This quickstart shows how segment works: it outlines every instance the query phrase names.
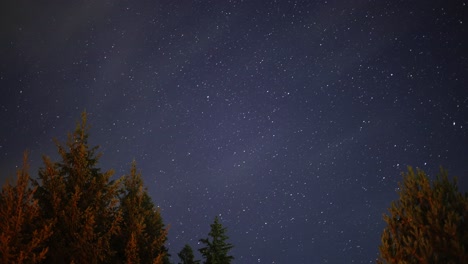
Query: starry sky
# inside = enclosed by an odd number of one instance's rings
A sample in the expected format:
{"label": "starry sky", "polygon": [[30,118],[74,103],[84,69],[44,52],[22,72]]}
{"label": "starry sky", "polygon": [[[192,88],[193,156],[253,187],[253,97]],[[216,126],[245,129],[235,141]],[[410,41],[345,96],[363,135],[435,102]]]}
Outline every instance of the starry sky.
{"label": "starry sky", "polygon": [[468,39],[468,1],[375,1],[369,0],[285,1],[248,0],[158,1],[41,1],[2,1],[0,11],[0,166],[2,183],[21,163],[22,152],[29,148],[33,177],[41,164],[41,156],[45,154],[58,159],[52,138],[65,141],[67,132],[72,131],[83,109],[89,113],[92,145],[100,145],[103,156],[100,163],[103,170],[114,168],[118,177],[128,172],[132,159],[136,160],[153,201],[161,208],[165,223],[170,225],[168,244],[174,263],[185,242],[198,249],[198,239],[206,236],[215,215],[219,215],[234,246],[235,263],[372,263],[376,258],[384,223],[381,216],[396,197],[397,183],[409,164],[434,175],[441,164],[459,178],[459,187],[468,191]]}

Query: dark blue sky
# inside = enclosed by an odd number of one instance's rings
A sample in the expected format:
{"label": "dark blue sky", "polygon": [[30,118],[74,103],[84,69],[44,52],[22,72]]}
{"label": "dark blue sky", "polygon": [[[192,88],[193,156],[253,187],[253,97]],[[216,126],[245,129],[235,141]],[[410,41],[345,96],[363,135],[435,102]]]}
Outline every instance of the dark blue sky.
{"label": "dark blue sky", "polygon": [[433,175],[441,164],[459,178],[462,190],[468,190],[468,79],[468,2],[460,1],[234,1],[43,1],[9,1],[0,7],[0,122],[0,165],[2,181],[13,173],[25,149],[30,149],[34,175],[43,154],[57,157],[52,137],[63,141],[84,109],[88,112],[91,125],[91,143],[100,145],[103,155],[100,163],[103,169],[115,168],[117,177],[127,172],[133,159],[137,161],[153,201],[161,208],[165,223],[170,225],[168,246],[176,263],[177,254],[186,242],[196,249],[198,239],[205,237],[215,215],[220,215],[234,248],[235,263],[370,263],[375,261],[384,224],[381,216],[396,197],[397,183],[408,165],[422,168]]}

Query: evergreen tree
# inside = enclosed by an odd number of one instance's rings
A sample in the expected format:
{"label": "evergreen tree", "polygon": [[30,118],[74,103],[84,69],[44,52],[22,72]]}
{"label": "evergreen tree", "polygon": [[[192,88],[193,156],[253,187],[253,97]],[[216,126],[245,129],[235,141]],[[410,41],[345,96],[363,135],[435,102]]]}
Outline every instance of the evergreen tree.
{"label": "evergreen tree", "polygon": [[167,235],[167,231],[164,226],[160,213],[154,206],[150,197],[144,187],[141,174],[137,172],[136,164],[134,161],[131,166],[130,174],[124,176],[120,199],[120,208],[123,219],[119,234],[116,236],[115,243],[117,250],[116,261],[126,259],[125,263],[167,263],[168,257],[167,250],[164,246]]}
{"label": "evergreen tree", "polygon": [[82,118],[73,133],[69,134],[66,144],[56,143],[62,161],[54,162],[48,157],[43,157],[44,167],[39,170],[39,178],[33,181],[34,188],[29,188],[29,178],[26,155],[23,169],[18,171],[16,187],[6,183],[0,194],[0,263],[141,263],[170,264],[170,256],[164,244],[167,237],[167,229],[164,225],[159,211],[155,207],[143,184],[141,176],[137,171],[135,163],[132,164],[130,174],[115,182],[110,180],[112,171],[102,173],[97,166],[99,156],[96,152],[98,147],[90,148],[88,144],[88,127],[86,121],[86,113],[82,113]]}
{"label": "evergreen tree", "polygon": [[182,262],[178,264],[198,264],[201,262],[197,260],[196,260],[192,249],[190,245],[186,244],[183,248],[178,254],[179,257]]}
{"label": "evergreen tree", "polygon": [[48,250],[46,244],[46,240],[52,235],[52,222],[44,222],[44,225],[38,225],[41,215],[37,200],[33,198],[36,188],[29,188],[30,177],[28,172],[29,166],[26,152],[25,151],[22,168],[17,171],[16,185],[11,185],[7,183],[4,185],[0,194],[0,263],[40,263],[45,257]]}
{"label": "evergreen tree", "polygon": [[219,217],[215,216],[214,223],[210,225],[211,229],[209,233],[209,237],[204,239],[200,239],[200,242],[206,246],[199,249],[200,253],[202,254],[205,259],[205,264],[230,264],[234,257],[227,254],[234,246],[225,241],[229,238],[226,234],[226,230],[219,221]]}
{"label": "evergreen tree", "polygon": [[387,224],[382,236],[382,242],[379,248],[380,252],[378,263],[468,263],[468,194],[462,195],[458,190],[456,179],[451,183],[448,179],[447,172],[442,170],[432,185],[424,172],[418,169],[415,173],[411,167],[404,176],[403,183],[399,184],[399,201],[393,202],[389,210],[390,215],[384,215],[384,219]]}
{"label": "evergreen tree", "polygon": [[89,148],[88,143],[88,128],[85,112],[81,119],[73,133],[69,135],[65,146],[56,142],[61,159],[61,162],[52,162],[48,157],[44,157],[44,167],[39,170],[39,181],[34,182],[38,188],[35,196],[39,201],[40,206],[47,220],[56,222],[53,234],[50,241],[47,256],[47,263],[100,263],[107,262],[114,252],[110,244],[112,236],[118,232],[119,224],[121,218],[117,209],[118,203],[117,195],[119,183],[109,181],[113,172],[109,171],[102,173],[97,166],[99,156],[96,152],[98,147]]}

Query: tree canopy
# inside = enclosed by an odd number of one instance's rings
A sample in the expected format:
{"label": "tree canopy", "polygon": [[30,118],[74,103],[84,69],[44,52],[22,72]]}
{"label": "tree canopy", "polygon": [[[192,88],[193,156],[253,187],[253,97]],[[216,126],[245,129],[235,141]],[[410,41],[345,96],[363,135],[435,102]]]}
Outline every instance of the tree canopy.
{"label": "tree canopy", "polygon": [[378,263],[468,263],[468,194],[462,195],[458,190],[456,178],[451,182],[446,171],[442,169],[436,179],[431,183],[425,172],[419,169],[415,171],[410,167],[403,177],[403,182],[399,184],[399,199],[391,204],[388,215],[384,215],[384,219],[387,225],[383,232]]}
{"label": "tree canopy", "polygon": [[167,249],[163,246],[166,240],[167,232],[162,221],[159,210],[155,208],[153,203],[144,186],[141,174],[137,172],[136,162],[134,161],[131,166],[130,173],[123,178],[122,188],[120,194],[120,209],[123,219],[120,230],[115,243],[118,250],[117,258],[115,262],[119,262],[119,260],[125,259],[127,264],[134,263],[165,263],[167,260]]}
{"label": "tree canopy", "polygon": [[13,185],[9,183],[5,184],[2,189],[0,195],[0,263],[39,263],[44,260],[48,251],[47,240],[52,234],[52,221],[42,221],[43,225],[37,223],[42,220],[42,214],[38,204],[38,200],[34,198],[37,188],[29,188],[30,177],[27,153],[25,151],[22,168],[17,171],[17,175],[16,184]]}
{"label": "tree canopy", "polygon": [[[43,156],[43,165],[39,170],[37,178],[31,180],[26,152],[24,158],[23,167],[17,171],[16,184],[5,183],[0,194],[0,263],[136,263],[171,264],[166,244],[168,229],[164,224],[160,211],[154,204],[144,185],[143,179],[134,160],[127,175],[114,179],[112,170],[102,172],[99,166],[98,146],[92,147],[88,144],[89,128],[87,121],[87,114],[83,113],[74,131],[69,134],[65,144],[55,141],[60,160],[54,161],[47,156]],[[200,250],[206,259],[205,263],[214,264],[229,264],[233,257],[227,254],[232,247],[227,241],[226,230],[216,217],[208,237],[200,241],[206,246]],[[178,255],[183,264],[194,264],[201,263],[195,258],[192,248],[186,244]]]}
{"label": "tree canopy", "polygon": [[121,215],[118,209],[118,201],[117,197],[119,186],[119,181],[110,181],[113,171],[102,172],[98,166],[99,156],[96,152],[99,147],[90,147],[88,143],[88,127],[85,112],[83,115],[74,132],[68,135],[68,139],[65,145],[56,142],[57,148],[62,160],[54,162],[47,156],[43,157],[44,165],[39,172],[39,177],[35,184],[37,191],[34,197],[39,200],[39,205],[44,214],[46,220],[55,222],[54,231],[48,244],[49,248],[47,256],[47,263],[102,263],[109,259],[114,253],[111,244],[112,237],[118,233],[121,220]]}
{"label": "tree canopy", "polygon": [[186,244],[183,248],[178,254],[179,259],[180,257],[181,262],[178,263],[180,264],[199,264],[200,262],[199,260],[195,260],[195,258],[193,250],[190,245]]}
{"label": "tree canopy", "polygon": [[227,229],[223,227],[219,220],[217,215],[214,220],[213,224],[210,225],[211,228],[209,233],[208,238],[200,239],[200,242],[205,245],[204,247],[199,249],[200,253],[202,254],[205,259],[205,264],[229,264],[235,258],[227,253],[233,248],[233,245],[227,242],[229,238],[226,233]]}

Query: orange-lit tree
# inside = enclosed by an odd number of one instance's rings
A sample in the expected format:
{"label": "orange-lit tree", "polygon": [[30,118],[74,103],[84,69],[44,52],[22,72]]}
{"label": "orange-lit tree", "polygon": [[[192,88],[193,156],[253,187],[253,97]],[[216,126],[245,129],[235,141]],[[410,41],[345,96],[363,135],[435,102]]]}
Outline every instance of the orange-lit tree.
{"label": "orange-lit tree", "polygon": [[108,261],[115,251],[111,248],[111,239],[119,230],[121,217],[118,208],[117,194],[119,187],[119,182],[109,181],[113,171],[101,172],[97,165],[99,158],[96,147],[88,147],[88,132],[89,128],[86,121],[86,113],[83,113],[81,120],[73,133],[69,134],[68,139],[65,145],[57,143],[58,151],[62,160],[58,162],[52,162],[48,157],[44,157],[44,167],[39,170],[39,178],[36,182],[37,191],[34,196],[39,200],[40,208],[44,213],[47,220],[56,222],[53,234],[48,244],[47,263],[100,263]]}
{"label": "orange-lit tree", "polygon": [[44,165],[39,171],[39,178],[32,181],[31,189],[26,155],[23,168],[18,170],[16,185],[6,184],[0,194],[0,263],[139,263],[170,264],[168,251],[164,245],[167,238],[167,229],[164,225],[159,211],[154,205],[143,184],[143,179],[133,163],[129,174],[116,181],[111,181],[112,171],[102,172],[98,166],[99,154],[97,154],[98,147],[89,147],[87,117],[83,112],[81,120],[73,133],[69,134],[66,144],[56,143],[61,160],[56,162],[45,156],[43,158]]}
{"label": "orange-lit tree", "polygon": [[404,176],[403,181],[400,185],[399,200],[393,202],[389,210],[389,215],[384,215],[384,219],[387,225],[383,232],[378,263],[468,263],[468,194],[462,195],[458,190],[456,179],[452,182],[448,179],[447,172],[441,169],[440,173],[432,184],[426,175],[422,170],[415,171],[410,167],[408,171]]}
{"label": "orange-lit tree", "polygon": [[124,176],[123,181],[120,198],[120,209],[123,220],[121,223],[120,231],[116,237],[115,242],[117,253],[117,261],[125,259],[125,263],[147,263],[162,264],[168,262],[168,254],[164,245],[167,235],[167,231],[164,225],[159,211],[154,206],[149,195],[144,187],[141,175],[137,170],[135,161],[131,166],[130,174]]}
{"label": "orange-lit tree", "polygon": [[29,185],[30,181],[27,153],[25,151],[22,168],[17,171],[16,185],[12,185],[7,182],[3,187],[0,194],[0,263],[40,263],[46,256],[48,250],[46,242],[52,233],[52,221],[44,221],[42,225],[37,223],[41,220],[41,212],[37,200],[32,196],[36,193],[36,188],[31,189]]}

